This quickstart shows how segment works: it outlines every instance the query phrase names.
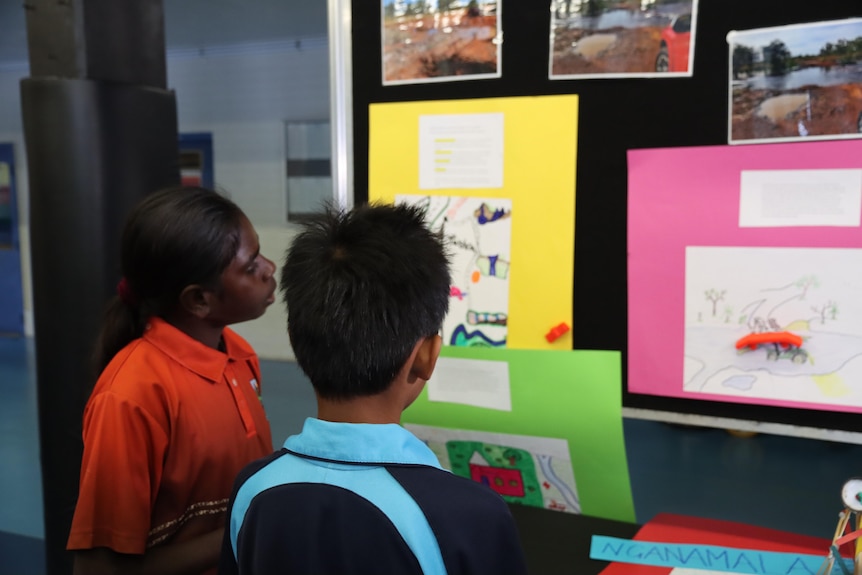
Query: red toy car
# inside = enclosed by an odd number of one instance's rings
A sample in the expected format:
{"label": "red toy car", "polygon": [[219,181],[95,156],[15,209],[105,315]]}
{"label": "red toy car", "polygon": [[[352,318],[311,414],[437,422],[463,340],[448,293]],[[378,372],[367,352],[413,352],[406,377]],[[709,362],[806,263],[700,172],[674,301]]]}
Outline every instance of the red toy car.
{"label": "red toy car", "polygon": [[795,334],[785,331],[780,332],[773,332],[751,333],[738,340],[734,346],[738,349],[748,348],[752,350],[757,349],[758,345],[774,344],[786,349],[792,346],[798,348],[803,344],[803,338]]}
{"label": "red toy car", "polygon": [[796,364],[803,364],[810,360],[808,352],[800,348],[804,341],[802,337],[786,331],[775,331],[771,332],[751,333],[739,339],[734,346],[741,353],[751,350],[755,350],[760,346],[765,346],[767,350],[767,360],[776,361],[783,359],[789,359]]}
{"label": "red toy car", "polygon": [[669,26],[662,30],[660,47],[655,64],[656,72],[688,72],[692,15],[690,13],[680,15],[673,20]]}

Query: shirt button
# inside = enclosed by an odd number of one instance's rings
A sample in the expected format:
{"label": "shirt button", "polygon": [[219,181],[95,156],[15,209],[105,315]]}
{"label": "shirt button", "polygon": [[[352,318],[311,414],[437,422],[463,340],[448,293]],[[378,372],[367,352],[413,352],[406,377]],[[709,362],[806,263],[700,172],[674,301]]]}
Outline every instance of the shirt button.
{"label": "shirt button", "polygon": [[237,382],[236,379],[233,379],[232,382],[233,386],[237,386]]}

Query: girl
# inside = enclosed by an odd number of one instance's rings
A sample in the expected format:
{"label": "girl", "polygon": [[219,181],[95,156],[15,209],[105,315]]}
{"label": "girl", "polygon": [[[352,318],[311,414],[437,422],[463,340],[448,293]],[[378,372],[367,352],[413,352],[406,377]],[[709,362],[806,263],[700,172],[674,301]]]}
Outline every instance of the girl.
{"label": "girl", "polygon": [[236,475],[248,463],[273,452],[270,431],[259,397],[259,361],[248,343],[225,326],[259,317],[274,300],[274,263],[260,254],[258,238],[250,222],[234,203],[210,190],[185,187],[151,194],[131,212],[122,236],[121,261],[123,277],[118,286],[118,294],[109,305],[96,348],[96,361],[101,373],[84,412],[84,446],[79,496],[67,549],[75,550],[75,574],[129,573],[196,574],[207,572],[216,565],[222,540],[226,504]]}

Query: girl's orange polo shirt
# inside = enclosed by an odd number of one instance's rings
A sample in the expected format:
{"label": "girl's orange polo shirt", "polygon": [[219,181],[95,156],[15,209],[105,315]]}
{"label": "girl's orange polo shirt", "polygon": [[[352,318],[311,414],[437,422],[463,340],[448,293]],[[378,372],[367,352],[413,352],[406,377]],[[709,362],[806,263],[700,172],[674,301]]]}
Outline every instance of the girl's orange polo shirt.
{"label": "girl's orange polo shirt", "polygon": [[271,431],[259,398],[259,362],[250,345],[227,327],[223,334],[225,353],[206,346],[160,319],[153,318],[142,338],[132,342],[114,357],[97,382],[84,412],[84,446],[79,497],[67,546],[69,550],[108,547],[119,553],[138,554],[159,543],[184,541],[224,526],[226,506],[235,477],[247,463],[272,453]]}

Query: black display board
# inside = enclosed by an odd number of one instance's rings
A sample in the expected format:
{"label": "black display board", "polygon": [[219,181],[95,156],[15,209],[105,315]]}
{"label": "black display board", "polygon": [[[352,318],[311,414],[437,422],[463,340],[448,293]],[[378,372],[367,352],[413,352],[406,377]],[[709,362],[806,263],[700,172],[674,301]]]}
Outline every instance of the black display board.
{"label": "black display board", "polygon": [[575,349],[621,350],[624,364],[623,403],[626,407],[862,432],[862,417],[853,414],[671,398],[627,393],[625,383],[627,336],[627,303],[626,236],[627,172],[626,151],[630,149],[714,145],[727,145],[728,99],[728,47],[725,36],[731,31],[849,18],[862,16],[862,0],[699,0],[696,28],[693,77],[661,78],[548,80],[550,13],[549,0],[502,0],[502,78],[494,79],[383,86],[381,64],[381,6],[379,0],[353,1],[353,29],[352,44],[355,201],[368,201],[368,104],[386,102],[568,94],[579,94],[579,113],[573,313],[573,345]]}

